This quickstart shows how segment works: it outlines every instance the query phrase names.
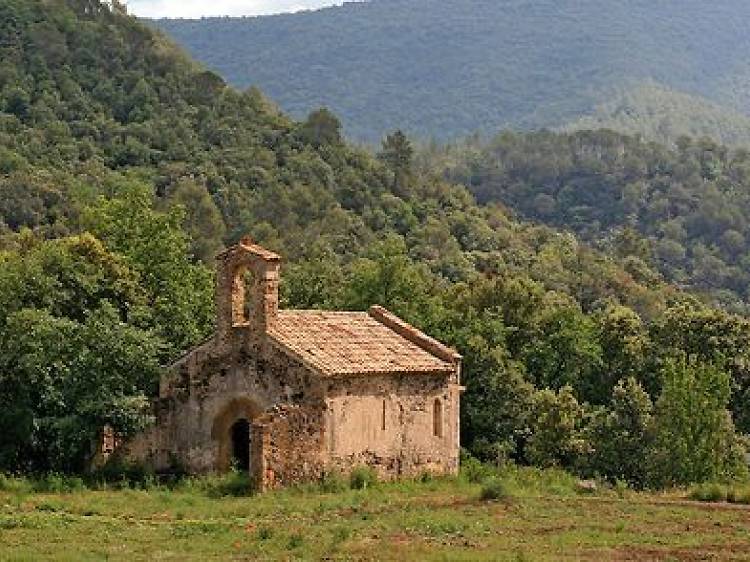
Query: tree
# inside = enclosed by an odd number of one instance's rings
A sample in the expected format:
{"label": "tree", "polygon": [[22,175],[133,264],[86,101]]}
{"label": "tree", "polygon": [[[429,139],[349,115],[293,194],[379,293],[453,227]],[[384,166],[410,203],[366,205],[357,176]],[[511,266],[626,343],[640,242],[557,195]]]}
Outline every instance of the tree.
{"label": "tree", "polygon": [[335,308],[342,299],[341,292],[346,282],[342,267],[337,262],[335,254],[328,248],[315,245],[299,263],[289,265],[285,267],[281,281],[281,299],[283,307],[292,308],[310,309],[321,308]]}
{"label": "tree", "polygon": [[301,134],[304,141],[316,147],[327,145],[336,145],[341,144],[342,140],[341,131],[341,123],[337,117],[327,108],[321,108],[311,113],[301,128]]}
{"label": "tree", "polygon": [[104,301],[116,310],[124,322],[146,322],[149,316],[146,292],[140,287],[137,273],[121,258],[108,251],[101,242],[89,234],[55,240],[42,241],[27,230],[15,237],[19,250],[0,253],[0,332],[10,316],[24,309],[44,310],[56,318],[67,318],[81,323],[90,310],[98,309]]}
{"label": "tree", "polygon": [[152,317],[152,326],[171,346],[170,353],[176,354],[196,344],[211,333],[214,319],[212,271],[201,264],[191,263],[190,240],[182,228],[184,213],[175,207],[166,214],[155,210],[153,196],[148,188],[137,184],[125,184],[118,195],[111,199],[102,199],[86,210],[84,221],[88,228],[105,242],[108,249],[120,256],[140,275],[140,283],[146,292]]}
{"label": "tree", "polygon": [[561,466],[572,467],[589,448],[583,431],[584,409],[577,401],[571,387],[565,386],[556,392],[549,389],[538,391],[534,396],[530,419],[531,433],[525,449],[526,456],[531,463],[543,467]]}
{"label": "tree", "polygon": [[597,316],[599,332],[599,339],[602,351],[602,362],[601,375],[591,381],[590,388],[586,389],[586,394],[593,403],[604,404],[608,401],[617,382],[632,377],[639,378],[645,365],[645,361],[649,354],[649,347],[650,343],[647,330],[638,314],[630,308],[619,306],[610,306]]}
{"label": "tree", "polygon": [[534,386],[524,378],[522,365],[509,359],[504,349],[500,347],[480,351],[476,349],[460,347],[470,360],[464,365],[463,378],[467,390],[462,399],[462,433],[473,455],[480,459],[498,464],[510,459],[521,460],[518,454],[529,434],[530,412],[534,397]]}
{"label": "tree", "polygon": [[401,130],[396,130],[394,133],[387,135],[383,141],[381,150],[378,154],[378,158],[386,164],[393,174],[393,192],[400,197],[406,197],[409,193],[409,189],[413,176],[412,166],[413,167],[414,150],[409,140]]}
{"label": "tree", "polygon": [[148,397],[154,395],[160,371],[159,362],[161,341],[155,334],[124,324],[110,305],[104,303],[100,309],[89,312],[83,322],[55,317],[44,311],[26,309],[10,316],[0,338],[0,447],[0,469],[12,470],[80,472],[85,469],[99,431],[106,424],[112,425],[119,434],[128,436],[144,428],[151,421]]}
{"label": "tree", "polygon": [[366,256],[355,261],[349,267],[347,273],[347,281],[343,294],[342,309],[365,310],[375,303],[384,306],[413,323],[421,326],[428,325],[437,314],[436,309],[440,307],[440,302],[435,293],[434,279],[423,265],[413,263],[406,253],[406,248],[402,239],[396,236],[390,236],[385,241],[372,245]]}
{"label": "tree", "polygon": [[221,213],[205,187],[194,180],[181,180],[171,191],[168,198],[168,206],[182,206],[184,219],[183,228],[190,237],[192,254],[202,262],[212,265],[215,255],[223,247],[223,238],[226,232],[226,228]]}
{"label": "tree", "polygon": [[653,407],[650,397],[636,380],[631,377],[620,381],[614,389],[609,405],[595,415],[587,431],[591,445],[591,453],[583,464],[591,475],[602,475],[612,481],[621,480],[640,488],[646,483],[647,457],[650,447],[650,431]]}
{"label": "tree", "polygon": [[540,388],[559,389],[567,385],[576,390],[582,399],[591,399],[598,391],[596,384],[597,375],[601,370],[602,350],[596,336],[596,329],[592,320],[568,302],[550,304],[536,315],[536,329],[524,347],[523,355],[527,370]]}
{"label": "tree", "polygon": [[691,484],[746,476],[745,447],[736,434],[731,415],[727,409],[731,395],[729,374],[718,364],[702,362],[693,357],[682,356],[667,360],[661,372],[663,379],[663,388],[655,408],[652,431],[654,442],[648,457],[649,472],[648,479],[650,484],[657,487]]}

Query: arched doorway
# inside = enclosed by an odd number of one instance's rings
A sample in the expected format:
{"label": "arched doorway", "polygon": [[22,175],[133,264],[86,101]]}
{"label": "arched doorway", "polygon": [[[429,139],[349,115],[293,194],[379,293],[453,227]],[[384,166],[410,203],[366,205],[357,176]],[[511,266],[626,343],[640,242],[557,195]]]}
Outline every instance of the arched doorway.
{"label": "arched doorway", "polygon": [[250,441],[251,437],[250,428],[250,423],[245,419],[238,419],[232,426],[230,430],[231,434],[230,436],[232,447],[232,466],[238,470],[247,472],[250,468],[250,454],[251,448]]}
{"label": "arched doorway", "polygon": [[259,404],[248,397],[239,397],[228,401],[215,417],[211,432],[212,438],[217,445],[215,467],[218,472],[225,472],[235,467],[241,470],[252,469],[253,447],[259,444],[253,442],[253,432],[252,423],[262,412]]}

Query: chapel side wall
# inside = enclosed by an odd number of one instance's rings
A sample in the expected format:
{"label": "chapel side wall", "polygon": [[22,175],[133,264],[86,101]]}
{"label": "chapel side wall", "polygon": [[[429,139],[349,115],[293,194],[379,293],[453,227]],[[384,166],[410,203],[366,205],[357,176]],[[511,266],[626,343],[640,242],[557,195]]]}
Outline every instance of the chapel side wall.
{"label": "chapel side wall", "polygon": [[[460,394],[455,375],[417,374],[393,375],[384,376],[368,375],[329,380],[325,426],[325,445],[328,469],[346,472],[359,465],[370,465],[385,479],[407,476],[417,476],[424,472],[452,474],[457,472],[459,460],[459,416]],[[437,436],[435,431],[434,406],[436,400],[440,401],[441,421]]]}

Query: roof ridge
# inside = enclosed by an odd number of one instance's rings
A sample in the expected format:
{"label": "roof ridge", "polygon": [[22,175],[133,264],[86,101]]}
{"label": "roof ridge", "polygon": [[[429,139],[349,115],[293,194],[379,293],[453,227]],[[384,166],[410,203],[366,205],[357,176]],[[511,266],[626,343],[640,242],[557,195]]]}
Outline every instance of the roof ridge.
{"label": "roof ridge", "polygon": [[280,309],[278,313],[308,313],[325,314],[348,315],[367,315],[368,313],[361,311],[339,311],[335,310],[313,309]]}
{"label": "roof ridge", "polygon": [[452,363],[456,363],[463,358],[456,350],[445,345],[403,320],[380,305],[373,305],[368,312],[370,316],[385,326],[416,345],[425,351],[445,361]]}

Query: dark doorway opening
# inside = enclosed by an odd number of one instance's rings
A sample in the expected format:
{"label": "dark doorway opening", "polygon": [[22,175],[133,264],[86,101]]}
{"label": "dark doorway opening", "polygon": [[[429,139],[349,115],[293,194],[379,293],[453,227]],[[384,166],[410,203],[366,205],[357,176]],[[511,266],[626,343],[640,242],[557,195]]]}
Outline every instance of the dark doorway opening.
{"label": "dark doorway opening", "polygon": [[250,464],[250,425],[248,421],[244,419],[240,419],[231,427],[232,453],[232,464],[237,470],[249,472]]}

